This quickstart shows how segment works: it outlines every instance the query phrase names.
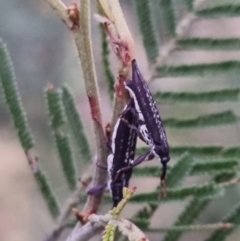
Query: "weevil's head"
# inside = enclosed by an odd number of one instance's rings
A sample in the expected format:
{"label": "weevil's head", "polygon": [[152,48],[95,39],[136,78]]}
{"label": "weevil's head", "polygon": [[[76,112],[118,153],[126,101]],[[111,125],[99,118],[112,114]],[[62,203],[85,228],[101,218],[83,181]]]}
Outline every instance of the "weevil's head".
{"label": "weevil's head", "polygon": [[166,148],[166,149],[161,146],[155,146],[154,148],[154,152],[156,156],[157,157],[158,157],[161,162],[162,166],[162,170],[161,177],[160,176],[161,181],[165,180],[165,178],[167,170],[167,164],[170,160],[170,158],[168,148]]}
{"label": "weevil's head", "polygon": [[157,144],[154,148],[155,155],[158,157],[162,164],[166,164],[170,161],[169,150],[168,148],[164,148],[163,146],[158,146]]}

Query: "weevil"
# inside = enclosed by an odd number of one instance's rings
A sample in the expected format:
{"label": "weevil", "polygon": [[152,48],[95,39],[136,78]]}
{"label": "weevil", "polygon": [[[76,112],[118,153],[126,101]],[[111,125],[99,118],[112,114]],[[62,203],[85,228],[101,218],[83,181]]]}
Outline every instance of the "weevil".
{"label": "weevil", "polygon": [[[123,197],[122,190],[123,192],[123,187],[128,187],[130,178],[132,174],[132,170],[131,166],[133,162],[135,156],[135,152],[137,139],[137,133],[131,128],[121,121],[119,117],[115,125],[112,133],[112,137],[108,146],[111,151],[107,159],[107,168],[109,176],[109,180],[108,183],[98,187],[92,187],[89,191],[88,189],[88,194],[93,194],[106,187],[107,185],[112,197],[113,203],[113,207],[115,207]],[[125,112],[122,116],[127,122],[133,125],[136,125],[136,120],[131,112]],[[124,168],[127,168],[127,170],[117,175],[118,171]],[[134,108],[134,102],[132,102],[130,107]],[[129,107],[129,104],[125,106],[124,111]]]}
{"label": "weevil", "polygon": [[[135,130],[138,135],[147,145],[151,146],[150,150],[145,153],[141,155],[134,161],[132,165],[135,166],[139,164],[145,160],[150,160],[156,157],[161,161],[162,165],[161,183],[165,186],[165,179],[167,168],[167,164],[170,160],[169,151],[169,147],[165,130],[159,113],[155,102],[147,84],[142,75],[137,65],[136,60],[132,60],[132,80],[124,83],[125,87],[128,91],[131,97],[131,98],[127,107],[122,113],[122,121],[126,124],[131,128]],[[134,126],[125,119],[124,116],[126,112],[131,112],[135,119],[136,119],[137,125]],[[127,170],[127,168],[122,168],[124,169],[118,171],[119,174]],[[134,102],[134,108],[132,102]]]}
{"label": "weevil", "polygon": [[[123,197],[122,190],[123,192],[123,187],[128,187],[130,178],[132,174],[132,170],[131,166],[134,160],[137,138],[137,133],[131,128],[121,121],[119,117],[116,123],[112,134],[111,149],[112,153],[109,155],[107,160],[108,164],[109,179],[108,186],[110,191],[112,195],[113,203],[114,208]],[[128,122],[132,124],[132,125],[136,125],[136,120],[131,112],[125,112],[122,117]],[[117,176],[117,172],[121,169],[129,166],[129,169]],[[131,107],[134,108],[134,103],[131,103]],[[125,110],[130,105],[126,105],[124,109]]]}

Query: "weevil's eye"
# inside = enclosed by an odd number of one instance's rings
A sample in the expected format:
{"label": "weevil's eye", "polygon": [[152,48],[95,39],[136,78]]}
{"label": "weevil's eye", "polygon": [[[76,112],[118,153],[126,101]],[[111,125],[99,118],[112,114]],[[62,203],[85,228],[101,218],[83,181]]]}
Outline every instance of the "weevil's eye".
{"label": "weevil's eye", "polygon": [[161,160],[162,163],[166,163],[169,162],[170,159],[168,151],[167,152],[166,148],[164,148],[161,146],[155,146],[154,150],[155,152]]}
{"label": "weevil's eye", "polygon": [[170,161],[170,157],[168,156],[164,156],[166,157],[162,157],[161,160],[162,163],[168,163]]}

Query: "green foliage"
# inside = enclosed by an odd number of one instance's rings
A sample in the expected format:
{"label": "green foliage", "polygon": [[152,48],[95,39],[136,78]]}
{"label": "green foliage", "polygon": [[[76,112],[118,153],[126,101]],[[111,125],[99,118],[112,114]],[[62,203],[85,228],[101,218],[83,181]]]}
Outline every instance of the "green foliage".
{"label": "green foliage", "polygon": [[180,47],[183,49],[195,49],[214,50],[239,50],[240,48],[240,39],[238,38],[224,38],[226,39],[221,38],[217,39],[218,38],[200,38],[194,37],[196,38],[187,38],[179,39],[177,42],[179,47]]}
{"label": "green foliage", "polygon": [[151,1],[139,0],[134,0],[136,10],[137,18],[138,16],[139,27],[142,35],[144,47],[148,57],[149,61],[153,62],[155,61],[157,56],[158,56],[158,42],[156,38],[155,30],[153,24],[151,5]]}
{"label": "green foliage", "polygon": [[184,154],[183,155],[183,156],[179,158],[179,159],[176,164],[172,167],[168,173],[167,181],[168,185],[168,187],[173,187],[178,185],[189,173],[192,168],[193,163],[193,159],[191,157],[188,153]]}
{"label": "green foliage", "polygon": [[56,132],[55,135],[55,140],[57,147],[57,148],[61,162],[62,167],[66,178],[70,189],[74,190],[75,189],[77,184],[76,177],[75,169],[74,164],[72,153],[69,141],[69,138],[62,133],[58,132]]}
{"label": "green foliage", "polygon": [[194,0],[184,0],[184,2],[188,10],[188,11],[192,11],[193,10],[193,6]]}
{"label": "green foliage", "polygon": [[235,224],[236,225],[232,227],[234,228],[218,230],[213,233],[210,237],[205,240],[208,241],[224,241],[230,233],[231,234],[234,230],[236,230],[238,224],[239,226],[240,222],[240,203],[238,203],[230,212],[223,220],[223,222],[227,222]]}
{"label": "green foliage", "polygon": [[61,100],[61,96],[59,91],[56,91],[52,85],[49,85],[46,91],[46,98],[49,116],[51,121],[51,126],[55,129],[57,129],[65,123],[65,118],[62,104]]}
{"label": "green foliage", "polygon": [[237,168],[239,168],[239,160],[237,159],[225,159],[227,160],[209,161],[199,162],[194,164],[192,170],[191,169],[191,174],[194,175],[205,173],[220,173],[233,170]]}
{"label": "green foliage", "polygon": [[138,218],[140,219],[135,218],[130,220],[132,222],[136,225],[143,230],[146,230],[148,228],[150,220],[149,222],[149,219],[150,217],[149,216],[145,218]]}
{"label": "green foliage", "polygon": [[60,91],[54,89],[54,87],[50,85],[47,89],[46,92],[46,98],[48,110],[49,117],[51,121],[51,125],[53,130],[54,136],[55,141],[58,152],[62,167],[64,173],[70,189],[74,190],[76,187],[77,182],[76,180],[76,176],[74,164],[73,156],[69,140],[69,138],[60,131],[60,127],[65,123],[65,115],[61,97],[61,95]]}
{"label": "green foliage", "polygon": [[24,150],[29,163],[33,171],[34,176],[38,186],[44,198],[49,210],[53,217],[57,217],[60,213],[58,203],[45,175],[40,168],[37,162],[35,157],[33,157],[29,150],[34,147],[34,141],[32,136],[31,131],[28,125],[26,115],[19,95],[18,90],[17,84],[15,80],[14,72],[10,57],[7,49],[5,45],[1,40],[0,43],[0,78],[6,103],[12,117],[16,131],[17,131],[20,142]]}
{"label": "green foliage", "polygon": [[[199,216],[201,212],[203,212],[210,202],[210,199],[200,199],[195,197],[195,198],[192,199],[185,209],[179,216],[177,220],[174,224],[175,227],[182,225],[189,225]],[[175,232],[169,231],[164,238],[163,241],[174,241],[178,240],[182,233],[182,231],[177,231],[179,232],[173,231]],[[214,181],[217,183],[219,183],[225,179],[227,177],[226,176],[231,178],[233,175],[222,173],[214,177]]]}
{"label": "green foliage", "polygon": [[239,118],[231,111],[222,111],[224,112],[209,114],[203,115],[190,119],[183,120],[175,118],[171,118],[165,119],[163,120],[164,124],[164,126],[174,128],[187,128],[204,127],[220,125],[232,124],[238,122]]}
{"label": "green foliage", "polygon": [[27,123],[26,115],[23,109],[22,102],[18,92],[18,89],[11,60],[7,49],[4,43],[0,39],[0,82],[2,86],[3,91],[5,100],[11,115],[16,130],[21,144],[24,150],[27,151],[33,147],[34,143],[32,135]]}
{"label": "green foliage", "polygon": [[193,231],[208,230],[225,229],[229,229],[231,228],[231,224],[229,223],[215,223],[217,224],[212,224],[194,225],[187,225],[166,227],[158,228],[152,228],[146,229],[146,231],[151,232],[165,232],[167,231],[172,232],[176,232]]}
{"label": "green foliage", "polygon": [[[183,225],[187,225],[191,224],[200,213],[206,208],[209,203],[209,200],[204,200],[196,198],[194,198],[188,205],[184,211],[183,212],[178,218],[174,225],[176,226]],[[178,240],[178,239],[182,233],[181,231],[175,232],[171,232],[171,231],[167,233],[168,234],[164,237],[163,241],[174,241]]]}
{"label": "green foliage", "polygon": [[238,74],[240,69],[240,61],[234,60],[230,60],[228,61],[216,62],[212,63],[208,63],[190,64],[186,64],[175,66],[166,66],[158,67],[157,69],[157,73],[158,71],[160,77],[167,76],[197,76],[216,75],[225,74],[225,75],[234,73]]}
{"label": "green foliage", "polygon": [[[229,182],[218,184],[216,184],[213,182],[208,183],[199,185],[194,185],[185,187],[177,188],[169,188],[167,192],[167,196],[166,197],[161,199],[161,202],[165,202],[182,200],[188,197],[193,196],[199,200],[206,200],[218,197],[223,194],[223,188],[228,186],[237,184],[237,181],[233,182]],[[136,194],[129,200],[129,202],[138,203],[143,203],[150,202],[152,205],[159,204],[160,200],[158,200],[159,191],[155,191],[153,192],[152,192]],[[111,203],[111,197],[109,196],[105,196],[104,198],[104,202],[107,203]],[[81,198],[81,202],[84,202],[87,198],[83,196]]]}
{"label": "green foliage", "polygon": [[39,169],[39,170],[34,173],[35,177],[36,180],[39,187],[44,198],[47,203],[47,205],[53,217],[57,217],[60,213],[60,209],[59,208],[58,203],[55,196],[50,187],[47,179],[44,173]]}
{"label": "green foliage", "polygon": [[[237,159],[227,159],[211,160],[194,162],[194,164],[192,158],[188,158],[184,159],[180,159],[186,161],[186,163],[183,163],[179,160],[176,165],[173,166],[173,168],[168,167],[168,186],[174,186],[169,184],[169,180],[173,179],[177,181],[174,184],[175,186],[178,180],[182,180],[182,175],[184,178],[187,174],[191,175],[216,174],[226,172],[226,171],[233,172],[233,170],[238,170],[239,164],[240,161]],[[159,166],[148,166],[146,167],[138,167],[133,170],[133,175],[141,177],[159,177]],[[175,170],[181,175],[172,175],[175,174]],[[188,160],[190,160],[191,163],[187,163]]]}
{"label": "green foliage", "polygon": [[[132,217],[132,221],[144,230],[155,232],[167,232],[164,241],[177,241],[184,231],[213,228],[214,226],[204,225],[196,226],[192,224],[195,220],[204,210],[212,200],[222,194],[226,187],[238,183],[232,178],[238,175],[239,167],[240,146],[207,145],[205,146],[190,144],[183,145],[181,141],[178,146],[170,146],[170,154],[172,158],[177,158],[177,162],[169,168],[167,176],[168,193],[166,198],[158,200],[159,186],[152,192],[135,194],[129,202],[147,204]],[[180,64],[171,65],[168,57],[173,51],[182,50],[240,50],[240,39],[231,37],[220,38],[216,37],[193,37],[186,35],[184,29],[191,25],[191,17],[196,20],[193,15],[204,18],[227,17],[234,17],[240,14],[240,2],[225,1],[225,4],[217,1],[203,1],[199,9],[197,1],[189,0],[182,1],[188,11],[193,14],[184,15],[186,21],[180,21],[177,7],[172,0],[160,0],[154,1],[134,0],[139,27],[143,40],[144,47],[153,72],[150,78],[167,76],[176,77],[194,77],[211,76],[217,84],[215,76],[227,75],[238,74],[240,69],[240,61],[235,59],[217,62],[205,62],[193,64]],[[51,124],[62,167],[69,186],[73,191],[76,187],[76,176],[73,157],[68,136],[63,132],[65,123],[70,128],[82,158],[87,161],[92,158],[91,150],[79,115],[73,97],[68,88],[63,87],[61,93],[49,85],[46,96]],[[33,142],[18,93],[9,57],[4,45],[0,42],[0,78],[4,94],[23,148],[26,152],[33,147]],[[158,104],[171,103],[177,104],[199,102],[205,103],[239,101],[240,87],[231,88],[209,91],[207,87],[203,92],[157,92],[154,97]],[[217,128],[218,125],[233,125],[239,121],[238,116],[231,110],[215,113],[213,109],[212,114],[203,114],[194,118],[186,118],[172,117],[163,119],[164,126],[170,128],[202,128],[212,126]],[[149,228],[152,216],[162,202],[185,200],[188,196],[192,198],[184,211],[179,216],[173,226],[153,229]],[[224,241],[240,222],[240,203],[221,221],[234,224],[232,228],[224,229],[215,224],[218,229],[205,241]],[[39,169],[34,172],[37,182],[53,216],[59,215],[59,208],[55,197],[43,172]],[[112,100],[114,90],[114,77],[110,69],[109,48],[104,31],[101,27],[101,40],[102,60],[109,94]],[[198,185],[180,186],[186,176],[204,175],[202,174],[215,175],[211,182]],[[136,176],[145,177],[149,176],[159,178],[160,165],[147,167],[138,167],[132,172]],[[160,40],[154,27],[159,25],[164,27],[163,39],[168,43],[169,39],[174,46],[168,50],[166,46],[159,46]],[[104,240],[113,240],[116,226],[110,224],[106,228]],[[161,20],[161,24],[156,24],[153,14],[154,7],[158,7],[159,13],[157,17]],[[108,195],[104,197],[103,203],[112,203],[112,198]],[[149,147],[137,149],[138,154],[145,152]],[[85,201],[87,197],[81,197],[81,201]],[[159,49],[163,50],[159,56]],[[177,26],[177,22],[182,24]]]}
{"label": "green foliage", "polygon": [[82,120],[81,122],[80,116],[78,112],[72,95],[68,88],[66,86],[62,88],[62,99],[64,107],[65,112],[68,120],[68,124],[71,130],[76,142],[79,152],[83,159],[87,162],[89,162],[92,158],[89,144],[87,138],[83,129]]}
{"label": "green foliage", "polygon": [[[168,176],[167,180],[168,184],[168,187],[174,187],[181,183],[186,175],[188,174],[192,167],[192,159],[189,155],[188,153],[184,153],[179,159],[172,169],[171,168],[168,172]],[[158,204],[154,203],[152,203],[149,205],[141,209],[136,213],[132,219],[132,220],[135,224],[143,229],[147,229],[149,227],[150,223],[149,219],[150,219],[153,214],[154,214],[158,207]],[[143,168],[136,168],[133,170],[133,174],[140,174],[140,176],[143,176],[147,174],[152,177],[159,177],[159,167],[145,167]],[[159,187],[157,187],[158,191]]]}
{"label": "green foliage", "polygon": [[113,224],[109,223],[105,228],[104,233],[102,237],[102,241],[114,241],[114,235],[117,228],[117,226]]}
{"label": "green foliage", "polygon": [[148,228],[150,224],[150,220],[152,216],[155,212],[158,209],[159,205],[155,203],[150,203],[150,204],[146,206],[141,209],[135,214],[131,220],[134,223],[139,227],[142,229],[146,229]]}
{"label": "green foliage", "polygon": [[[182,146],[170,146],[170,150],[171,156],[175,157],[183,154],[183,153],[187,152],[191,155],[198,158],[207,158],[211,157],[211,158],[216,156],[228,158],[238,158],[240,154],[240,147],[238,146],[231,146],[227,147],[214,145],[204,146],[197,146],[186,145]],[[137,154],[141,154],[147,151],[148,149],[147,147],[137,148]]]}
{"label": "green foliage", "polygon": [[238,89],[225,89],[213,91],[201,92],[157,92],[154,96],[157,103],[165,103],[193,102],[214,102],[235,101],[239,101],[239,99],[240,89],[236,88]]}
{"label": "green foliage", "polygon": [[173,6],[172,0],[159,0],[160,7],[162,20],[163,22],[164,29],[165,35],[167,39],[171,37],[174,37],[175,35],[176,26],[175,22],[175,18]]}
{"label": "green foliage", "polygon": [[[218,196],[218,195],[222,194],[222,187],[213,183],[206,183],[208,184],[197,185],[193,185],[188,187],[176,188],[170,188],[168,189],[166,198],[162,199],[161,198],[161,202],[168,201],[172,201],[181,200],[192,195],[200,199],[211,198],[214,196]],[[131,202],[144,203],[146,202],[157,203],[159,191],[154,191],[156,192],[143,193],[134,195],[130,201]]]}
{"label": "green foliage", "polygon": [[196,13],[198,16],[206,18],[206,17],[210,18],[219,17],[235,17],[240,15],[240,5],[229,3],[231,4],[225,4],[221,6],[215,6],[201,9],[197,11],[196,12]]}

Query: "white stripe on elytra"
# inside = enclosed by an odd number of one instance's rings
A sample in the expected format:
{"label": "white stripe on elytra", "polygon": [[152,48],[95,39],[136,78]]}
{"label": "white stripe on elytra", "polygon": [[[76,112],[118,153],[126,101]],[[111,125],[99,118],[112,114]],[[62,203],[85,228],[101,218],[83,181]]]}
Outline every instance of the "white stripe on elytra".
{"label": "white stripe on elytra", "polygon": [[113,154],[109,154],[107,160],[107,166],[109,178],[108,181],[108,185],[107,185],[110,192],[111,192],[112,175],[113,157],[114,158]]}
{"label": "white stripe on elytra", "polygon": [[[122,118],[118,118],[118,119],[114,127],[114,129],[112,135],[111,147],[113,155],[115,152],[115,140],[117,132],[121,119]],[[124,111],[127,107],[127,105],[126,105],[123,110]]]}
{"label": "white stripe on elytra", "polygon": [[140,120],[144,121],[144,117],[143,116],[137,100],[135,95],[131,88],[129,88],[126,84],[125,87],[129,92],[131,96],[134,100],[135,108],[137,110],[138,114]]}

